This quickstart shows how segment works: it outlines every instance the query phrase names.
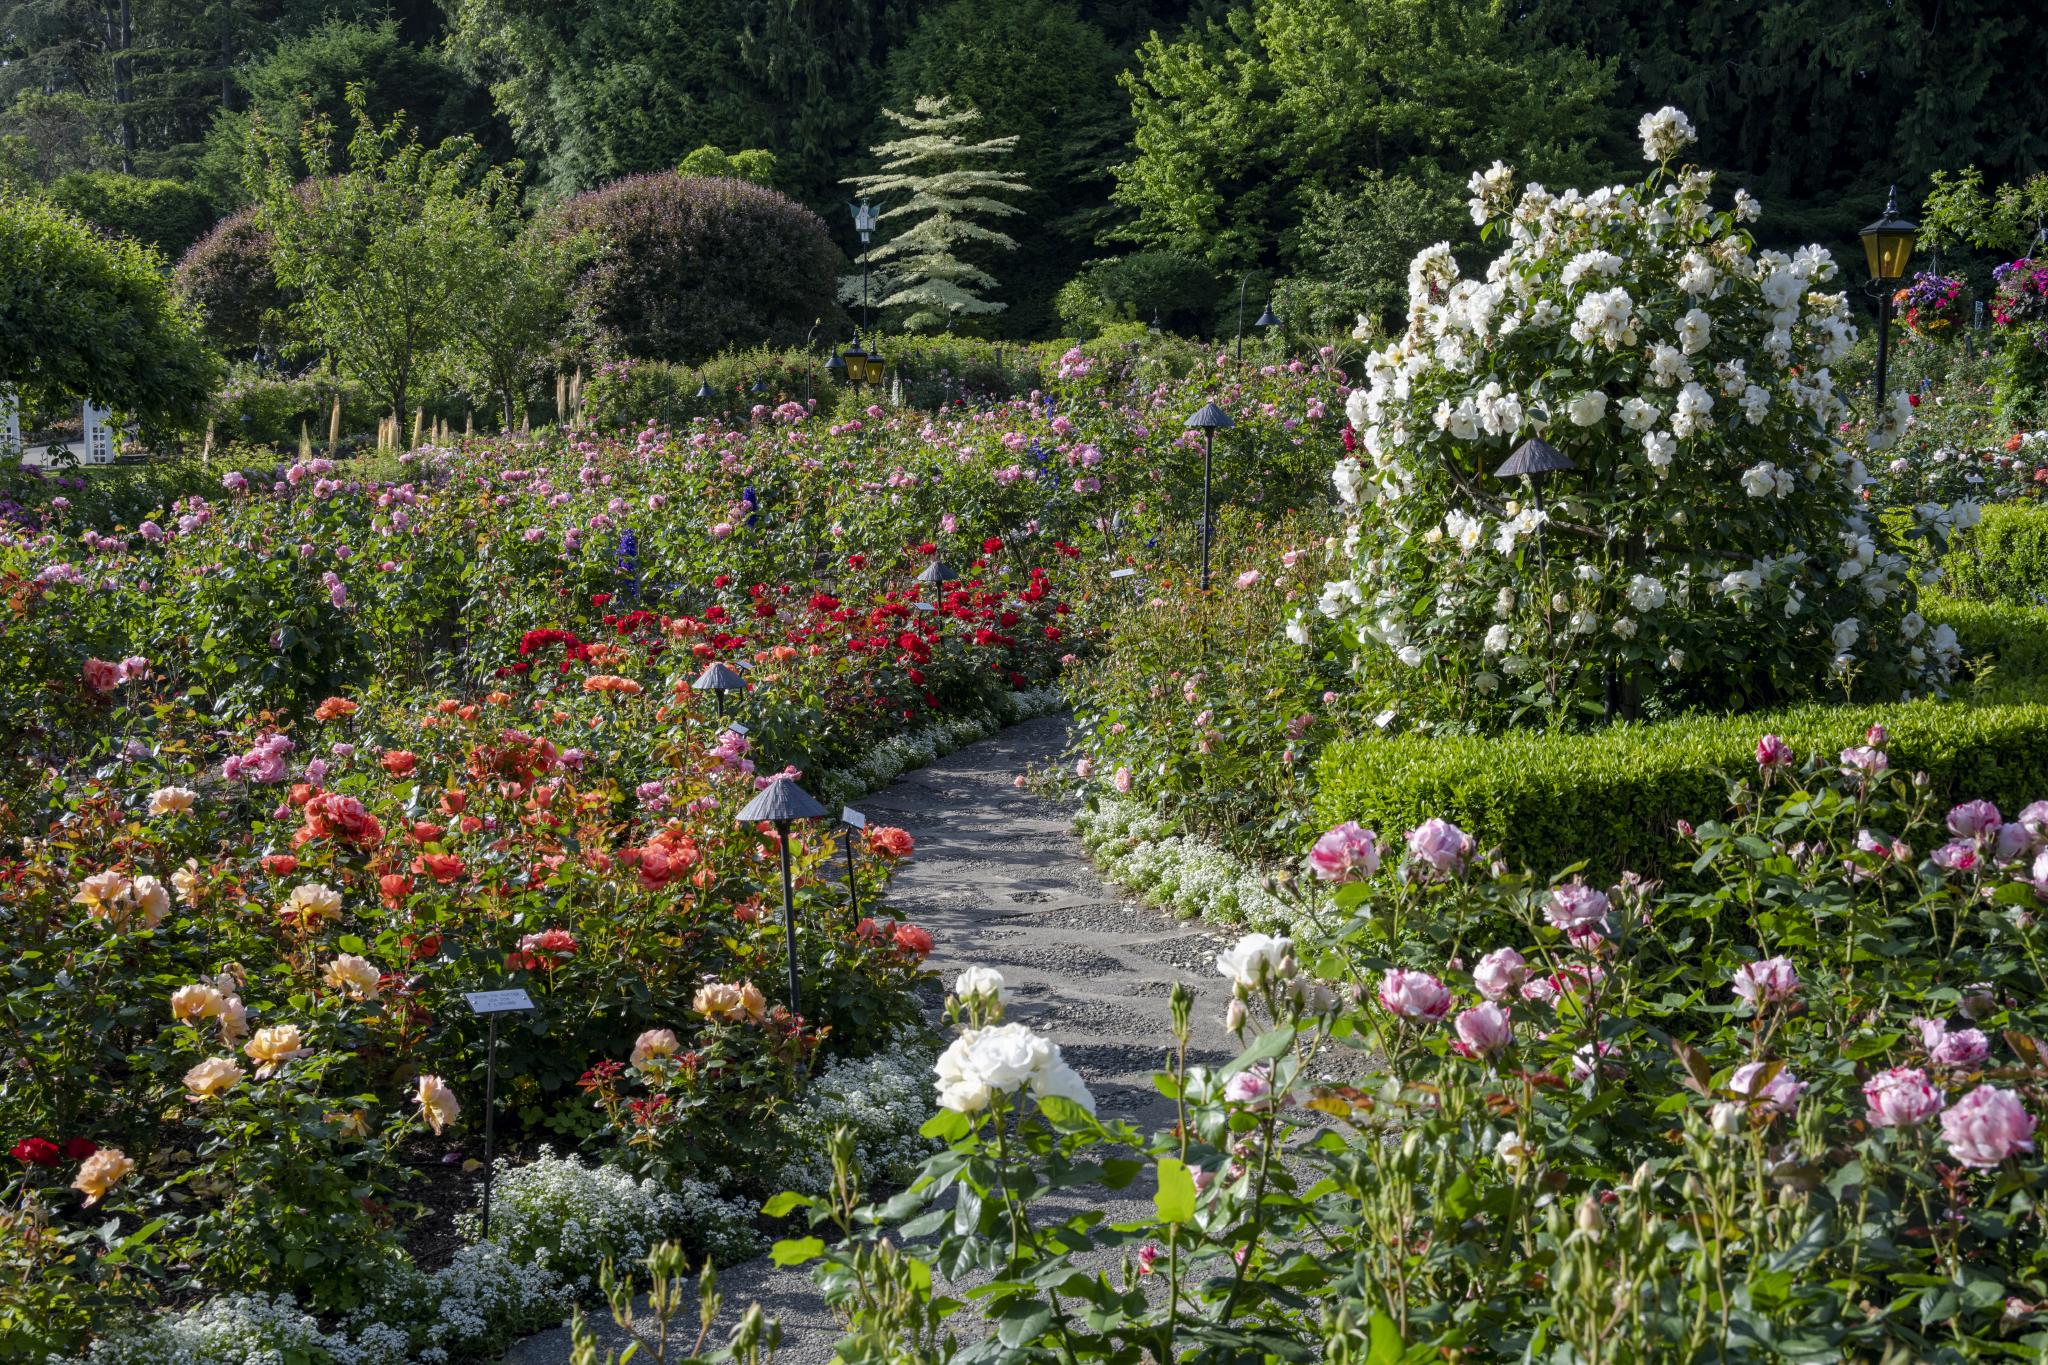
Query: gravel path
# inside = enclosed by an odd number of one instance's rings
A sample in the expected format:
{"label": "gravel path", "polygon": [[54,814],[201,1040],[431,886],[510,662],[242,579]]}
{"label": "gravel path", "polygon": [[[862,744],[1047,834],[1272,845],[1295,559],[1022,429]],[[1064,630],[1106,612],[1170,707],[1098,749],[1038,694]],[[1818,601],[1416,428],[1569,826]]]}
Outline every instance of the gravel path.
{"label": "gravel path", "polygon": [[[987,965],[1001,970],[1008,984],[1009,1016],[1053,1038],[1089,1083],[1102,1115],[1151,1126],[1172,1120],[1172,1105],[1156,1092],[1151,1077],[1168,1055],[1170,986],[1183,979],[1196,990],[1194,1060],[1218,1063],[1232,1055],[1221,1021],[1230,993],[1212,963],[1227,938],[1134,904],[1099,879],[1069,831],[1070,808],[1014,787],[1015,775],[1057,759],[1066,741],[1066,719],[1049,716],[1019,725],[910,774],[860,804],[873,822],[902,825],[917,838],[916,855],[891,888],[888,909],[931,930],[938,944],[930,963],[946,981],[963,965]],[[763,1258],[719,1272],[724,1308],[718,1336],[755,1300],[783,1324],[786,1365],[819,1365],[830,1360],[839,1332],[804,1270],[781,1270]],[[1114,1223],[1150,1215],[1153,1189],[1142,1179],[1116,1199],[1046,1201],[1047,1214],[1097,1207]],[[560,1328],[525,1340],[504,1357],[504,1365],[566,1365],[570,1333]],[[622,1348],[627,1339],[604,1320],[601,1340]]]}

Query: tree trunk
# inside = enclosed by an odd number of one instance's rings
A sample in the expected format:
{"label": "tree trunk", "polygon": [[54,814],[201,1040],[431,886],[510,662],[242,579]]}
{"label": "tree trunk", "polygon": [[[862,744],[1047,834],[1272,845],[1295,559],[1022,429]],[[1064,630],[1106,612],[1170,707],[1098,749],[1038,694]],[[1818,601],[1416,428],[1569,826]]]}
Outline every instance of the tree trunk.
{"label": "tree trunk", "polygon": [[231,6],[223,5],[219,40],[220,70],[220,98],[222,110],[231,112],[233,108],[232,66],[233,62],[231,20],[233,11]]}
{"label": "tree trunk", "polygon": [[133,175],[137,136],[132,110],[134,95],[130,53],[133,42],[133,17],[132,0],[119,0],[106,11],[107,49],[111,58],[114,104],[119,112],[118,133],[121,155],[121,171]]}

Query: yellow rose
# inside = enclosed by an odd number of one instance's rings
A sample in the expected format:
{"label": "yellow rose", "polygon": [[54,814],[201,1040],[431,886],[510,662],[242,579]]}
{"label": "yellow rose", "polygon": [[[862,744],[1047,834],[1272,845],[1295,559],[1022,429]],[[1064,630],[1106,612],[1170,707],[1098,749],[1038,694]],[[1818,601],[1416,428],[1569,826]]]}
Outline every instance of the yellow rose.
{"label": "yellow rose", "polygon": [[374,965],[361,956],[342,954],[327,966],[323,977],[329,986],[347,993],[351,998],[361,1001],[372,1001],[378,998],[380,974]]}
{"label": "yellow rose", "polygon": [[148,814],[153,817],[169,813],[180,813],[190,810],[198,799],[198,793],[192,789],[180,786],[166,786],[152,793],[149,801]]}
{"label": "yellow rose", "polygon": [[335,1125],[338,1133],[341,1137],[353,1140],[364,1140],[370,1135],[371,1129],[368,1111],[362,1108],[345,1112],[331,1112],[325,1116],[327,1121]]}
{"label": "yellow rose", "polygon": [[435,1134],[440,1134],[446,1126],[455,1122],[461,1110],[454,1093],[438,1076],[422,1074],[418,1081],[416,1097],[422,1116],[431,1126]]}
{"label": "yellow rose", "polygon": [[85,878],[73,899],[73,903],[86,905],[92,914],[107,916],[113,906],[125,900],[130,886],[130,879],[119,871],[108,870]]}
{"label": "yellow rose", "polygon": [[189,905],[194,902],[201,885],[196,859],[189,859],[173,873],[170,880],[179,899]]}
{"label": "yellow rose", "polygon": [[133,905],[141,912],[143,928],[155,928],[170,908],[171,900],[169,890],[154,876],[143,875],[135,878],[130,887],[130,895]]}
{"label": "yellow rose", "polygon": [[229,1058],[216,1057],[201,1061],[186,1072],[183,1081],[191,1101],[200,1102],[220,1096],[240,1083],[246,1074],[241,1066]]}
{"label": "yellow rose", "polygon": [[225,1008],[226,999],[216,987],[202,983],[195,983],[180,988],[172,993],[170,1004],[174,1018],[183,1023],[195,1025],[206,1019],[219,1017]]}
{"label": "yellow rose", "polygon": [[244,1048],[245,1054],[259,1063],[256,1074],[260,1079],[272,1075],[287,1061],[305,1055],[307,1051],[299,1028],[291,1023],[263,1028],[257,1031]]}
{"label": "yellow rose", "polygon": [[134,1170],[134,1163],[117,1148],[102,1148],[84,1161],[72,1184],[73,1188],[85,1194],[84,1206],[89,1207],[107,1194],[118,1182]]}
{"label": "yellow rose", "polygon": [[760,1022],[765,1014],[766,1003],[763,994],[750,981],[739,985],[739,1009],[751,1021]]}
{"label": "yellow rose", "polygon": [[680,1050],[679,1040],[672,1031],[665,1029],[656,1029],[643,1032],[637,1040],[630,1059],[632,1066],[637,1070],[646,1070],[648,1062],[655,1059],[664,1059],[675,1056]]}

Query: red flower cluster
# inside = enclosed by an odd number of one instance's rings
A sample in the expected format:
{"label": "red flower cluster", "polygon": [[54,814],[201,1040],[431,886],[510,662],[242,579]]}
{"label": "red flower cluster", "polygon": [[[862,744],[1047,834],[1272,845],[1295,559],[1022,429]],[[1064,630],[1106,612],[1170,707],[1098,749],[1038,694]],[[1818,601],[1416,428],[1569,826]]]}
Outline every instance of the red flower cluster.
{"label": "red flower cluster", "polygon": [[311,796],[303,805],[305,825],[294,834],[294,847],[301,847],[314,839],[326,839],[362,850],[375,847],[385,836],[381,824],[355,797],[325,792]]}

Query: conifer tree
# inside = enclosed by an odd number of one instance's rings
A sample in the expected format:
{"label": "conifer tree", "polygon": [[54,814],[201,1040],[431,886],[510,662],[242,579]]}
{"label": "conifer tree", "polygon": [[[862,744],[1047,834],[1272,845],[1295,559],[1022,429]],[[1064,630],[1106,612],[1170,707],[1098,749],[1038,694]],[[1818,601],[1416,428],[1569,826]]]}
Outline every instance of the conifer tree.
{"label": "conifer tree", "polygon": [[[911,114],[884,109],[885,116],[903,127],[908,136],[870,148],[882,167],[877,173],[844,180],[862,197],[904,196],[881,212],[880,222],[909,224],[861,257],[873,274],[867,285],[875,307],[900,313],[900,326],[911,332],[942,330],[956,317],[998,313],[1008,305],[982,296],[997,284],[993,275],[966,257],[1016,249],[1015,239],[980,220],[1012,216],[1022,211],[999,195],[1021,195],[1030,188],[1022,179],[992,166],[1015,149],[1015,135],[967,141],[982,115],[972,107],[955,110],[946,99],[919,97]],[[842,300],[852,304],[861,300],[862,275],[852,273],[842,283]]]}

